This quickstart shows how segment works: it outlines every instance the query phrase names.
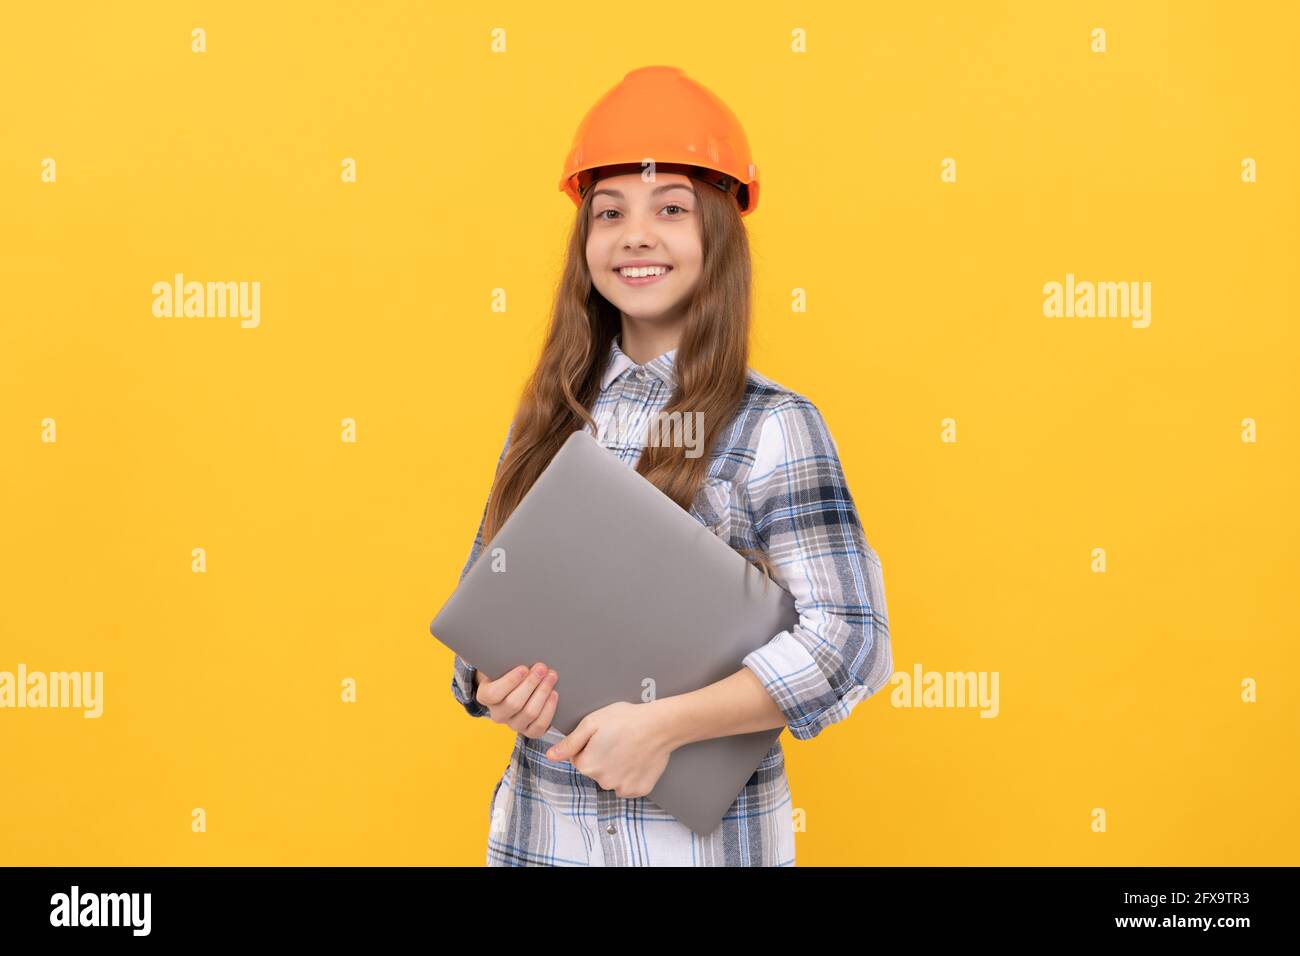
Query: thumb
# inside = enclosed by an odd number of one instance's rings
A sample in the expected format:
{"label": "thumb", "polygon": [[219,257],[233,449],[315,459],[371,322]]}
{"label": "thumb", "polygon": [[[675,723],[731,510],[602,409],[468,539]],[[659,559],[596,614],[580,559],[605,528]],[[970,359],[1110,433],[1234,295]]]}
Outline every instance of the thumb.
{"label": "thumb", "polygon": [[594,725],[584,719],[573,731],[548,750],[546,755],[548,759],[559,761],[569,761],[581,751],[594,732]]}

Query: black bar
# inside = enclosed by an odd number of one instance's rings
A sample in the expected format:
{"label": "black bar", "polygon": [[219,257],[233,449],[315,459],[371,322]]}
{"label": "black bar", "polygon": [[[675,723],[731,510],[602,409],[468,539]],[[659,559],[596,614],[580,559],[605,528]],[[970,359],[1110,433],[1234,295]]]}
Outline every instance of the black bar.
{"label": "black bar", "polygon": [[[364,868],[36,867],[0,869],[0,922],[7,942],[35,938],[47,943],[74,934],[78,943],[155,939],[169,942],[342,941],[402,936],[442,946],[535,946],[561,937],[620,946],[643,934],[646,943],[678,945],[663,933],[678,921],[720,930],[741,946],[791,931],[802,949],[846,937],[869,947],[884,933],[915,934],[918,945],[938,939],[979,941],[1132,936],[1136,940],[1209,940],[1230,946],[1256,932],[1286,933],[1297,868],[927,867],[906,868],[642,869],[596,875],[578,868],[527,878],[485,868]],[[51,920],[72,923],[72,887],[77,887],[77,921],[117,914],[117,926],[52,925]],[[148,894],[148,935],[135,931],[144,928],[144,896],[104,898],[101,894]],[[591,935],[605,924],[616,928],[617,937]]]}

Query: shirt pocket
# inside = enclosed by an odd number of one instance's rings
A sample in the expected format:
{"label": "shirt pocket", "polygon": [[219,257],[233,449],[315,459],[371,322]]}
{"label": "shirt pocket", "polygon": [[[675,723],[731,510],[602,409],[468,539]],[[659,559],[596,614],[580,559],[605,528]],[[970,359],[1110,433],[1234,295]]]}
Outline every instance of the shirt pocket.
{"label": "shirt pocket", "polygon": [[726,479],[715,477],[706,477],[702,483],[690,511],[692,515],[725,542],[730,543],[733,489],[733,483]]}

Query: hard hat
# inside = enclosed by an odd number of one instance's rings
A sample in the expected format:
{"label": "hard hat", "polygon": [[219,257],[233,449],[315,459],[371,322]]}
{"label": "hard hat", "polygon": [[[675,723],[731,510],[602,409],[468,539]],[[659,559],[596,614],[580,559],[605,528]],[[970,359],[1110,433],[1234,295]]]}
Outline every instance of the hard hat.
{"label": "hard hat", "polygon": [[742,125],[722,100],[674,66],[648,66],[631,71],[590,109],[580,124],[567,157],[559,187],[579,206],[589,186],[600,177],[643,170],[646,160],[652,160],[656,171],[685,173],[711,183],[735,197],[743,217],[756,209],[759,188],[758,175]]}

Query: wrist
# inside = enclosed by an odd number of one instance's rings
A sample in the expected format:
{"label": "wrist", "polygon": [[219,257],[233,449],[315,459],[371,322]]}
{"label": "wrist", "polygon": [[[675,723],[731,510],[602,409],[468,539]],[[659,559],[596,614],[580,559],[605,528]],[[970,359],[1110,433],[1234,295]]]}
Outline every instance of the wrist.
{"label": "wrist", "polygon": [[670,697],[656,699],[648,704],[656,713],[660,738],[664,746],[671,751],[676,749],[691,741],[687,708],[681,695],[675,695]]}

